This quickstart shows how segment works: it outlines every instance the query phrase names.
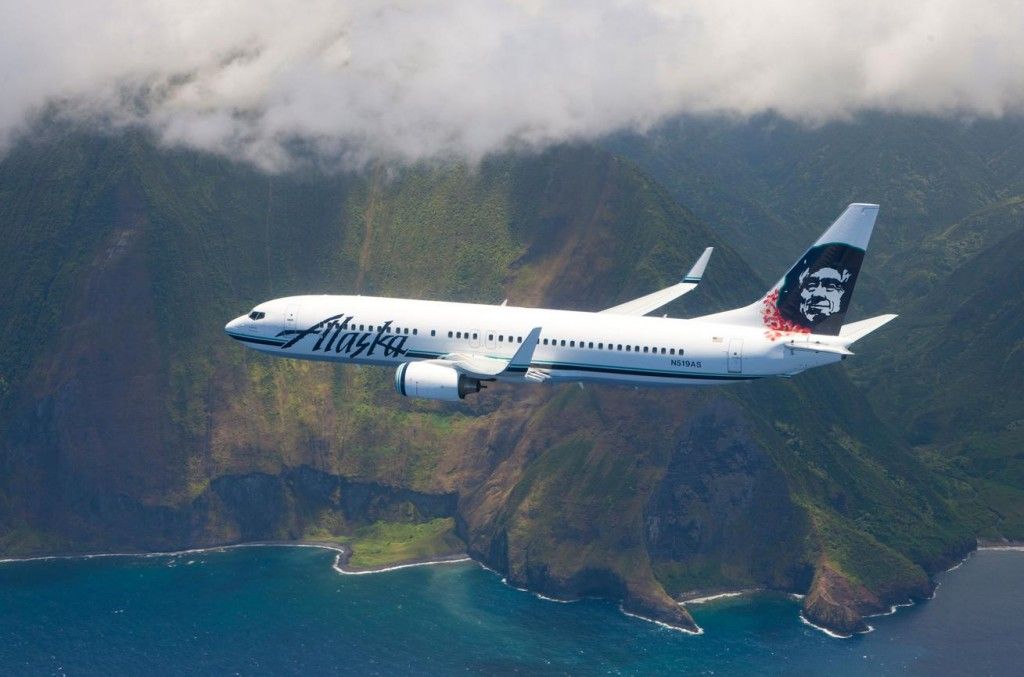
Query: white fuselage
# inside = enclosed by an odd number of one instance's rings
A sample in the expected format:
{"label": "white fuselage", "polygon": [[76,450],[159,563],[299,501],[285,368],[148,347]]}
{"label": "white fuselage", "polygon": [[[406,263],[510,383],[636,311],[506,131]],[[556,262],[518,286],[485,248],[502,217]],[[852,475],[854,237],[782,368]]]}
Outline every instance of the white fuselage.
{"label": "white fuselage", "polygon": [[[758,328],[703,321],[571,311],[375,297],[329,295],[288,297],[267,302],[253,309],[258,319],[242,316],[227,324],[227,334],[253,348],[277,356],[358,364],[396,366],[407,361],[433,360],[456,352],[510,360],[532,328],[541,327],[540,340],[529,363],[530,371],[554,382],[582,381],[652,386],[715,384],[773,376],[786,376],[842,359],[839,353],[792,349],[791,344],[834,338],[803,334],[781,334]],[[524,381],[524,373],[508,373],[496,377],[503,381]]]}

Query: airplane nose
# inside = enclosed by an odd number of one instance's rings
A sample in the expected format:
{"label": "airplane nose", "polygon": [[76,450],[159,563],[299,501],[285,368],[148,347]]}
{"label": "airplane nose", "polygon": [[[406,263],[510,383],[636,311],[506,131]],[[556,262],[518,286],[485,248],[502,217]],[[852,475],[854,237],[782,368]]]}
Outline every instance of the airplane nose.
{"label": "airplane nose", "polygon": [[226,324],[224,328],[225,332],[230,333],[233,331],[237,331],[245,318],[246,320],[246,316],[239,316]]}

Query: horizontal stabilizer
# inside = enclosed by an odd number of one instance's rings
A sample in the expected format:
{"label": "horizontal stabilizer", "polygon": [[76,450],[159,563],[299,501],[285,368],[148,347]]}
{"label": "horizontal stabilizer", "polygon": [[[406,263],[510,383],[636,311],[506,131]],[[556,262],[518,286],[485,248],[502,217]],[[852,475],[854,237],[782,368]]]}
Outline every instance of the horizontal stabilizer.
{"label": "horizontal stabilizer", "polygon": [[644,296],[602,311],[602,313],[638,316],[645,315],[671,302],[696,288],[701,279],[713,251],[713,247],[708,247],[679,283]]}
{"label": "horizontal stabilizer", "polygon": [[839,336],[844,339],[848,345],[858,340],[864,336],[878,329],[897,317],[897,314],[887,314],[843,325],[840,331]]}

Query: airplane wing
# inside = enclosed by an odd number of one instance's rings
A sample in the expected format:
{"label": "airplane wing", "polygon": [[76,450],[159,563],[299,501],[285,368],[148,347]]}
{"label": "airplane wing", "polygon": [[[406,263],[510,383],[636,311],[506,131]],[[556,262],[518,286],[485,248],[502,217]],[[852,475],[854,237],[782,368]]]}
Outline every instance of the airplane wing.
{"label": "airplane wing", "polygon": [[525,373],[529,370],[533,355],[539,340],[541,328],[537,327],[530,331],[513,356],[509,359],[496,358],[474,353],[457,352],[447,354],[429,362],[447,365],[456,369],[467,376],[479,379],[490,379],[505,373]]}
{"label": "airplane wing", "polygon": [[679,283],[644,296],[602,311],[602,313],[640,316],[645,315],[667,304],[694,289],[699,283],[714,247],[708,247],[689,271]]}

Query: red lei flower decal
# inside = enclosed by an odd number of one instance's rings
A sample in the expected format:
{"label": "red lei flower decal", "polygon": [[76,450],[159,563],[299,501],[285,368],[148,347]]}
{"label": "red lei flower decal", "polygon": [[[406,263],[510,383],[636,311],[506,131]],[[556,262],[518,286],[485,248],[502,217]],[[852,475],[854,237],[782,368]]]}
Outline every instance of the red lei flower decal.
{"label": "red lei flower decal", "polygon": [[763,322],[768,329],[764,334],[771,340],[776,340],[787,333],[795,333],[810,334],[812,329],[797,324],[782,317],[777,307],[777,302],[780,290],[776,289],[768,293],[763,300]]}

